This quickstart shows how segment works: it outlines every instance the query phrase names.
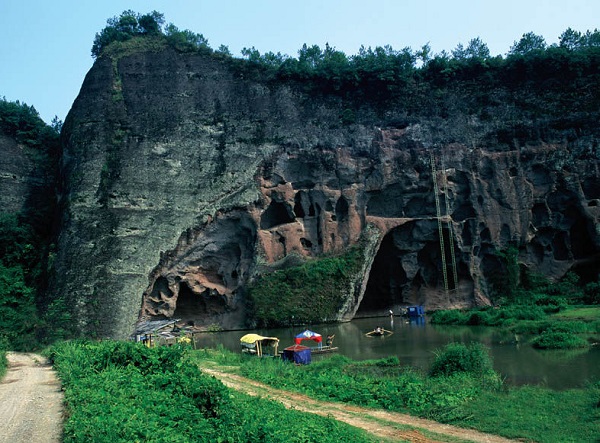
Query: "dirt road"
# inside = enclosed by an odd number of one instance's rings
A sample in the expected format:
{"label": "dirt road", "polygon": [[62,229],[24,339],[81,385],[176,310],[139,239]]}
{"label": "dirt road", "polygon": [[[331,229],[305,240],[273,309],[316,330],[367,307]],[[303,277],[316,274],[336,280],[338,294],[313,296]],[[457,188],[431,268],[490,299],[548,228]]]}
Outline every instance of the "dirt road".
{"label": "dirt road", "polygon": [[280,390],[240,376],[202,367],[203,371],[216,377],[229,387],[252,395],[259,396],[280,402],[289,408],[331,417],[367,431],[375,436],[398,441],[406,441],[416,443],[434,443],[452,441],[459,441],[483,443],[507,443],[515,441],[497,436],[452,426],[403,414],[379,410],[368,409],[350,405],[315,400],[303,395]]}
{"label": "dirt road", "polygon": [[16,353],[8,353],[9,365],[7,375],[0,381],[0,443],[60,443],[62,428],[62,404],[63,398],[59,382],[49,363],[41,356],[36,354]]}

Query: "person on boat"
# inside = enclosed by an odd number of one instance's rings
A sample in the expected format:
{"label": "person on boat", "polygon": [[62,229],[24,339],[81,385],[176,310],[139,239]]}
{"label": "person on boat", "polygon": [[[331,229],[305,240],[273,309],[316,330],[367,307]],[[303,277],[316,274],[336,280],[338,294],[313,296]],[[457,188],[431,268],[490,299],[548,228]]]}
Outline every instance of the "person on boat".
{"label": "person on boat", "polygon": [[326,346],[331,347],[335,334],[331,335],[328,335],[326,341]]}

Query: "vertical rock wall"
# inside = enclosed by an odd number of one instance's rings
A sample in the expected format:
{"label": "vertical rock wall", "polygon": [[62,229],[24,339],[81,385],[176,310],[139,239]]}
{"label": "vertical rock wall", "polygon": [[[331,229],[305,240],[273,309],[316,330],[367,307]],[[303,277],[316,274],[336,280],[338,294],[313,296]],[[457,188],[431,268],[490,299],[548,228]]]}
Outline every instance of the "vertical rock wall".
{"label": "vertical rock wall", "polygon": [[[138,317],[177,317],[199,326],[243,327],[246,319],[245,287],[260,269],[287,266],[305,258],[345,251],[369,226],[373,252],[365,257],[364,273],[340,315],[344,320],[408,303],[424,303],[429,309],[490,303],[490,283],[500,264],[496,252],[513,245],[519,249],[519,260],[532,269],[557,279],[570,269],[589,263],[597,265],[600,248],[598,221],[599,181],[597,142],[594,136],[501,144],[489,137],[494,128],[466,121],[444,126],[426,116],[406,120],[401,106],[383,114],[368,105],[358,110],[356,123],[345,126],[340,118],[346,106],[339,97],[305,94],[291,84],[260,82],[223,60],[167,50],[96,60],[64,125],[65,214],[57,261],[58,278],[53,289],[69,298],[81,330],[102,336],[126,337]],[[442,239],[453,244],[457,275],[450,271],[451,294],[445,293],[435,195],[443,215]]]}

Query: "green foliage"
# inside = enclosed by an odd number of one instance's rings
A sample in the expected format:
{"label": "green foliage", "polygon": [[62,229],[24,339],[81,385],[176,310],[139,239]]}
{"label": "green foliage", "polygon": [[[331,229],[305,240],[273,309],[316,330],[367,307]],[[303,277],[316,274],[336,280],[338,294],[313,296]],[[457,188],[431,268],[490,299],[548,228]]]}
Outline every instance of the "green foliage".
{"label": "green foliage", "polygon": [[207,39],[201,34],[195,33],[189,30],[179,30],[174,24],[169,24],[165,29],[165,34],[167,42],[173,47],[179,51],[184,52],[189,52],[199,50],[210,50]]}
{"label": "green foliage", "polygon": [[509,51],[509,55],[520,55],[524,56],[529,54],[535,51],[542,51],[546,48],[546,44],[545,40],[543,36],[537,35],[532,32],[527,33],[523,34],[522,38],[511,47]]}
{"label": "green foliage", "polygon": [[465,325],[476,326],[509,326],[519,321],[534,320],[540,320],[545,319],[547,315],[543,307],[537,306],[530,304],[513,304],[494,308],[488,307],[472,309],[468,311],[454,310],[441,310],[433,312],[429,317],[429,321],[433,324]]}
{"label": "green foliage", "polygon": [[136,13],[130,10],[126,10],[118,17],[114,17],[107,20],[107,25],[101,32],[96,34],[92,48],[92,55],[96,57],[100,56],[103,50],[112,42],[124,42],[136,36],[145,35],[158,35],[162,33],[161,29],[164,23],[164,15],[155,11],[148,14],[142,15]]}
{"label": "green foliage", "polygon": [[302,265],[261,275],[249,288],[249,299],[252,305],[252,315],[259,325],[266,327],[332,321],[344,302],[351,280],[361,264],[361,248],[353,247],[346,254],[336,257],[329,257],[310,260]]}
{"label": "green foliage", "polygon": [[[317,361],[308,366],[288,365],[274,359],[248,359],[221,349],[194,351],[200,364],[215,360],[221,365],[240,367],[243,375],[283,389],[301,392],[314,398],[411,413],[440,421],[516,439],[525,439],[533,441],[562,441],[595,442],[600,432],[600,423],[597,419],[600,394],[600,384],[590,385],[584,389],[556,391],[541,387],[528,387],[510,388],[502,385],[501,379],[494,375],[480,377],[460,371],[450,376],[427,377],[411,368],[394,365],[391,359],[362,361],[356,362],[340,355]],[[483,369],[488,364],[480,364]]]}
{"label": "green foliage", "polygon": [[429,375],[433,377],[453,375],[457,373],[468,373],[480,377],[493,373],[493,365],[487,349],[479,343],[472,343],[468,345],[460,343],[450,343],[440,350],[435,351],[435,358],[429,370]]}
{"label": "green foliage", "polygon": [[0,340],[0,380],[3,378],[6,373],[8,365],[8,362],[6,354],[6,345],[5,340],[1,339]]}
{"label": "green foliage", "polygon": [[590,282],[584,287],[583,296],[582,300],[585,304],[594,305],[600,304],[600,282]]}
{"label": "green foliage", "polygon": [[[146,14],[138,14],[131,10],[126,10],[120,16],[107,19],[107,26],[100,32],[96,34],[91,52],[94,58],[101,56],[112,44],[119,44],[122,49],[122,44],[140,37],[159,37],[177,50],[183,52],[192,52],[199,51],[212,52],[208,44],[208,40],[201,34],[195,33],[189,30],[181,30],[171,23],[165,26],[164,15],[156,11]],[[146,47],[138,42],[134,47],[138,50],[144,50]],[[222,55],[227,55],[226,47],[222,46],[218,52]]]}
{"label": "green foliage", "polygon": [[325,417],[319,417],[285,409],[284,405],[231,392],[215,378],[204,374],[188,360],[188,350],[179,346],[150,349],[138,344],[106,341],[101,343],[83,342],[64,342],[53,347],[46,353],[53,361],[63,383],[67,416],[64,428],[63,442],[206,442],[227,441],[291,443],[310,442],[330,443],[341,441],[355,442],[374,441],[367,434]]}
{"label": "green foliage", "polygon": [[532,346],[541,349],[566,349],[585,348],[589,346],[589,343],[584,339],[570,332],[551,330],[546,330],[532,340]]}
{"label": "green foliage", "polygon": [[491,279],[494,291],[497,295],[506,297],[510,299],[514,297],[519,283],[520,267],[519,269],[518,256],[519,252],[517,248],[513,246],[511,246],[504,250],[496,252],[501,264],[501,268],[497,274]]}
{"label": "green foliage", "polygon": [[597,405],[600,394],[599,385],[592,385],[585,389],[577,390],[554,391],[541,387],[528,386],[500,391],[483,391],[463,408],[465,415],[455,424],[522,441],[595,443],[600,433],[600,424]]}
{"label": "green foliage", "polygon": [[429,378],[410,368],[401,367],[396,356],[385,359],[355,362],[343,356],[335,355],[326,359],[315,361],[310,365],[302,367],[287,364],[278,360],[267,361],[256,359],[243,359],[241,371],[243,375],[283,389],[298,391],[323,400],[332,400],[376,408],[407,412],[435,419],[448,421],[462,416],[461,407],[482,389],[497,389],[500,385],[500,379],[494,376],[478,377],[464,373],[445,377]]}
{"label": "green foliage", "polygon": [[13,137],[17,142],[42,151],[52,151],[52,155],[58,155],[58,129],[61,125],[60,121],[56,120],[55,127],[48,126],[40,117],[39,114],[35,108],[24,103],[7,101],[6,98],[0,98],[0,131],[8,136]]}
{"label": "green foliage", "polygon": [[52,127],[45,124],[34,108],[18,102],[12,102],[2,99],[0,103],[0,132],[13,139],[24,147],[25,152],[33,163],[40,180],[45,186],[38,185],[29,197],[21,214],[0,212],[0,336],[7,340],[10,348],[16,350],[30,350],[38,346],[38,340],[43,337],[43,323],[40,319],[42,313],[37,311],[45,307],[43,294],[48,278],[48,262],[51,252],[52,220],[55,214],[56,206],[55,192],[59,152],[59,131],[62,123],[55,118]]}

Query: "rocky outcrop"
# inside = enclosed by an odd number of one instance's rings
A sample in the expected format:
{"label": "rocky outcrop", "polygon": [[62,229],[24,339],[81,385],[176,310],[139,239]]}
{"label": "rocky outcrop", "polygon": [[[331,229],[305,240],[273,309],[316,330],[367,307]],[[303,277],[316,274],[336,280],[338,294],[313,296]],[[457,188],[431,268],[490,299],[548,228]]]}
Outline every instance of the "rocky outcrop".
{"label": "rocky outcrop", "polygon": [[31,200],[35,198],[36,194],[40,194],[48,186],[50,181],[41,170],[39,163],[34,160],[35,152],[32,148],[20,143],[14,137],[0,133],[0,187],[2,191],[0,195],[0,207],[4,213],[24,213],[31,205]]}
{"label": "rocky outcrop", "polygon": [[[365,258],[364,275],[356,280],[358,293],[345,304],[346,319],[418,302],[430,309],[490,303],[492,277],[502,269],[497,251],[517,246],[521,263],[554,279],[570,270],[591,263],[597,271],[600,246],[598,144],[594,133],[568,139],[559,133],[551,137],[503,142],[494,139],[495,125],[452,116],[442,120],[419,114],[408,119],[401,104],[381,112],[368,104],[356,109],[356,122],[348,125],[341,118],[347,104],[339,97],[305,93],[291,84],[260,81],[239,70],[227,60],[166,50],[99,59],[88,74],[63,128],[66,212],[60,237],[53,291],[68,296],[80,330],[103,336],[123,337],[130,333],[138,317],[176,317],[199,326],[244,327],[246,311],[246,287],[256,274],[323,254],[338,253],[355,244],[368,226],[373,252]],[[443,265],[440,237],[445,246]]]}

